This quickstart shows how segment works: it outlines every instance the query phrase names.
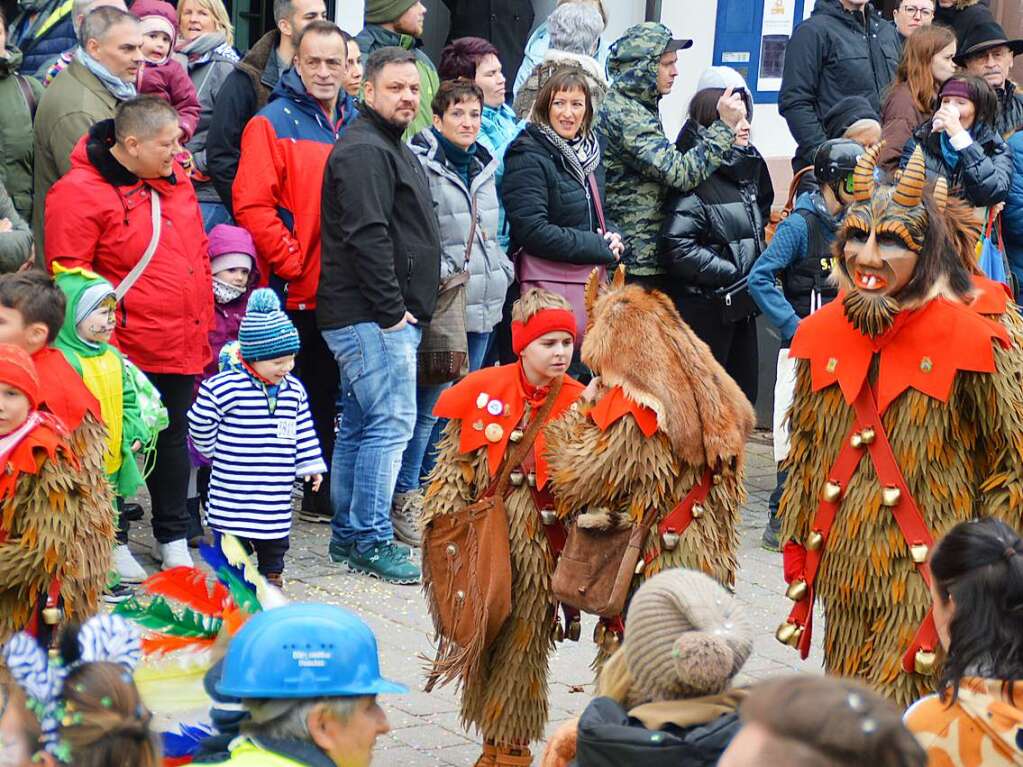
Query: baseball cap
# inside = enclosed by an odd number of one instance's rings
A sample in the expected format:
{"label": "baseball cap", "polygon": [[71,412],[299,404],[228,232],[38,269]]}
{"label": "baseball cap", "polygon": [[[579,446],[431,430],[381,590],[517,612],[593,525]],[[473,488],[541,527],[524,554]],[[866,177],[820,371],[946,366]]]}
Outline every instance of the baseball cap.
{"label": "baseball cap", "polygon": [[674,52],[692,47],[693,43],[693,39],[670,39],[667,44],[662,54]]}

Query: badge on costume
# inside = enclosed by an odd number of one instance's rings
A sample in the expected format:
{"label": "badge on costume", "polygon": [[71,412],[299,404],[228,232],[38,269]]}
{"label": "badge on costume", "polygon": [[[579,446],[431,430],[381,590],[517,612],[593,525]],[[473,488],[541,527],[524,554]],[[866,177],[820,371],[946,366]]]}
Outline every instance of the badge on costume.
{"label": "badge on costume", "polygon": [[476,400],[476,404],[477,408],[481,409],[487,406],[489,399],[490,399],[488,394],[484,392],[479,394]]}
{"label": "badge on costume", "polygon": [[486,426],[484,433],[487,440],[493,443],[499,442],[504,437],[504,430],[500,424],[492,423]]}
{"label": "badge on costume", "polygon": [[277,429],[277,439],[283,440],[294,441],[297,433],[296,428],[296,422],[293,418],[289,420],[279,420],[276,425]]}
{"label": "badge on costume", "polygon": [[486,407],[488,413],[493,416],[497,416],[501,415],[504,409],[504,404],[499,400],[493,399],[489,401]]}

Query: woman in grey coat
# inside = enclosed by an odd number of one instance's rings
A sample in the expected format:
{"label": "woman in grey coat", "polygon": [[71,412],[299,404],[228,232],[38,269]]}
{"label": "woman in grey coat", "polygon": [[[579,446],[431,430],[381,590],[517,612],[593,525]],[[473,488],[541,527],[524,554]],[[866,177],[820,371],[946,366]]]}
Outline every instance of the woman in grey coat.
{"label": "woman in grey coat", "polygon": [[206,156],[206,140],[216,98],[225,80],[240,59],[233,47],[233,28],[222,0],[182,0],[179,4],[179,53],[187,58],[187,70],[201,106],[201,111],[196,131],[186,148],[192,153],[196,171],[203,175],[193,178],[206,232],[219,223],[231,223],[230,216],[211,182],[207,179]]}
{"label": "woman in grey coat", "polygon": [[[440,228],[442,246],[441,281],[464,269],[469,275],[466,292],[466,319],[470,371],[481,366],[490,342],[491,332],[501,319],[505,297],[513,275],[512,264],[497,241],[499,212],[496,176],[499,163],[478,141],[484,97],[481,89],[467,78],[442,83],[433,102],[434,126],[419,133],[409,142],[427,174]],[[419,539],[416,523],[423,504],[419,479],[428,473],[433,463],[433,447],[441,432],[431,411],[441,393],[448,385],[417,387],[417,418],[414,432],[404,454],[391,514],[396,536],[407,543],[417,546]],[[472,230],[472,247],[467,246]]]}

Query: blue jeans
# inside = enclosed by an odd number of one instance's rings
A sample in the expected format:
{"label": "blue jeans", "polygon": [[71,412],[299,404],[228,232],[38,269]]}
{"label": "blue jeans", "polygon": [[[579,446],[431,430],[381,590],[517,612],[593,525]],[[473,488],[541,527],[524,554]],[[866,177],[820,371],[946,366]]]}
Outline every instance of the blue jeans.
{"label": "blue jeans", "polygon": [[204,228],[207,233],[215,226],[219,224],[233,224],[233,220],[227,210],[226,206],[221,203],[213,202],[204,202],[200,201],[199,206],[204,224]]}
{"label": "blue jeans", "polygon": [[321,332],[339,367],[342,411],[331,467],[332,537],[335,542],[345,546],[354,544],[360,553],[393,539],[390,508],[403,452],[413,432],[416,413],[416,354],[422,331],[411,324],[400,330],[385,333],[374,323],[360,323],[348,327]]}
{"label": "blue jeans", "polygon": [[[439,419],[433,415],[433,409],[442,392],[452,384],[426,387],[417,386],[416,397],[417,412],[414,433],[404,453],[396,487],[397,492],[406,492],[420,488],[422,478],[432,470],[436,457],[436,446],[440,439],[446,419]],[[470,372],[477,370],[481,367],[490,343],[491,332],[479,333],[468,332],[467,336],[468,344],[468,362]]]}

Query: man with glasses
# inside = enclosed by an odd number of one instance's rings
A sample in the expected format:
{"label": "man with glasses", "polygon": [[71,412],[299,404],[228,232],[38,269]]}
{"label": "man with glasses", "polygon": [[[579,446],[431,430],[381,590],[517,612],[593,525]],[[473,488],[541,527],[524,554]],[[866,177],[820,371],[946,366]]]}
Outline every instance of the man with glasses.
{"label": "man with glasses", "polygon": [[903,44],[909,36],[919,28],[930,25],[934,19],[935,7],[935,0],[902,0],[894,12],[893,17],[900,39]]}
{"label": "man with glasses", "polygon": [[965,69],[968,74],[983,78],[998,96],[999,107],[995,122],[995,128],[1004,138],[1023,128],[1023,95],[1018,92],[1014,83],[1008,78],[1015,56],[1023,52],[1023,40],[1008,38],[1003,28],[993,20],[979,25],[969,31],[959,43],[958,52],[953,61]]}

